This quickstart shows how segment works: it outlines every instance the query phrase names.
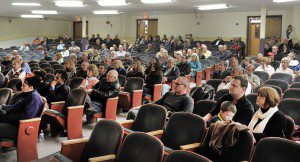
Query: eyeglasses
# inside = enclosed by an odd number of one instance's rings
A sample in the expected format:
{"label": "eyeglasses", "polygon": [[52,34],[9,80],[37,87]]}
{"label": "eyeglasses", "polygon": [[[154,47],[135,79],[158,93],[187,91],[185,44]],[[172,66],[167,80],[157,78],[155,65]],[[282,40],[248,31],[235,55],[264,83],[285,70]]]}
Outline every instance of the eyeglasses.
{"label": "eyeglasses", "polygon": [[185,84],[181,84],[177,82],[175,82],[175,84],[176,86],[183,85],[185,86]]}

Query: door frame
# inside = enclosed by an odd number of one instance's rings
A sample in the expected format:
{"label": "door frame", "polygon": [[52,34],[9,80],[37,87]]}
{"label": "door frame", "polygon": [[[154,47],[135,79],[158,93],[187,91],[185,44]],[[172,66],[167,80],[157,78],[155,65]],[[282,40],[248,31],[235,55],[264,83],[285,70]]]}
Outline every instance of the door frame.
{"label": "door frame", "polygon": [[[252,17],[256,18],[259,17],[259,18],[262,16],[258,15],[259,16],[255,15],[257,16],[247,16],[247,36],[246,41],[247,47],[246,45],[247,51],[246,49],[247,53],[248,55],[250,51],[249,45],[250,43],[250,30],[249,26],[250,28],[250,23],[249,18]],[[282,15],[268,15],[265,17],[269,18],[267,17],[271,18],[269,17],[276,17],[274,18],[279,17],[281,18],[281,22],[280,35],[281,35],[280,40],[281,42],[282,36],[282,21],[283,23],[282,19]]]}
{"label": "door frame", "polygon": [[[82,21],[73,21],[73,39],[75,39],[75,24],[79,22],[80,23],[82,24]],[[88,21],[86,21],[86,34],[88,37]],[[82,34],[81,33],[81,35],[82,35]]]}
{"label": "door frame", "polygon": [[[138,37],[138,33],[139,35],[138,30],[138,24],[139,26],[138,22],[144,20],[149,20],[147,21],[152,20],[154,20],[158,22],[158,19],[156,18],[157,19],[153,18],[151,19],[136,19],[136,40]],[[145,37],[145,39],[146,39],[146,38]]]}

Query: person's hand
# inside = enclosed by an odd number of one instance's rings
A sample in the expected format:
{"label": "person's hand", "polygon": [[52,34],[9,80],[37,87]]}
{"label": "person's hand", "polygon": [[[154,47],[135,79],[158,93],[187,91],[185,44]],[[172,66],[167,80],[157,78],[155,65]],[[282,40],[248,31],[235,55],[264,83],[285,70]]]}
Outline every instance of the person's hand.
{"label": "person's hand", "polygon": [[52,81],[54,82],[51,82],[50,86],[53,87],[55,87],[58,82],[56,81]]}
{"label": "person's hand", "polygon": [[167,80],[167,78],[165,77],[163,77],[162,81],[164,84]]}

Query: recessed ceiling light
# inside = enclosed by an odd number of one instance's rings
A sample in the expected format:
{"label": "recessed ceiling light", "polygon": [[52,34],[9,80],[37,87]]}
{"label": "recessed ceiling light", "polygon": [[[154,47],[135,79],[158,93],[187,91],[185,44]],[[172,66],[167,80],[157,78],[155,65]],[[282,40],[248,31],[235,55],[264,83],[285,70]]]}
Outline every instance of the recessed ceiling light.
{"label": "recessed ceiling light", "polygon": [[169,3],[175,1],[173,0],[141,0],[142,3],[150,4],[161,3]]}
{"label": "recessed ceiling light", "polygon": [[10,4],[13,4],[11,5],[18,6],[41,6],[41,4],[37,3],[21,3],[15,2]]}
{"label": "recessed ceiling light", "polygon": [[34,14],[58,14],[58,12],[54,10],[32,10],[31,13]]}
{"label": "recessed ceiling light", "polygon": [[42,15],[21,15],[22,18],[44,18],[44,16]]}
{"label": "recessed ceiling light", "polygon": [[121,6],[128,5],[128,3],[124,0],[98,0],[98,4],[101,6]]}
{"label": "recessed ceiling light", "polygon": [[112,14],[119,14],[119,11],[115,10],[100,10],[98,11],[93,11],[93,14],[107,14],[105,15]]}
{"label": "recessed ceiling light", "polygon": [[55,1],[55,5],[61,7],[85,7],[85,6],[82,1]]}
{"label": "recessed ceiling light", "polygon": [[214,4],[212,5],[206,5],[198,6],[198,10],[211,10],[222,9],[226,9],[230,7],[226,4]]}
{"label": "recessed ceiling light", "polygon": [[295,0],[273,0],[274,3],[281,3],[286,2],[297,1]]}

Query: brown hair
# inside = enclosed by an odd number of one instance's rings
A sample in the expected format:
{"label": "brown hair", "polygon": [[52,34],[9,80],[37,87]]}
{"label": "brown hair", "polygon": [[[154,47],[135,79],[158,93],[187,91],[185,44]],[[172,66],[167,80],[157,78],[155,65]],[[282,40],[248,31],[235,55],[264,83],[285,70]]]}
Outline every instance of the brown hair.
{"label": "brown hair", "polygon": [[88,66],[88,70],[91,70],[93,72],[93,76],[96,77],[100,74],[99,73],[97,66],[93,64],[91,64]]}
{"label": "brown hair", "polygon": [[278,93],[274,88],[265,86],[260,88],[259,88],[258,92],[258,96],[265,97],[265,105],[264,103],[265,108],[268,108],[277,106],[280,101],[280,97]]}
{"label": "brown hair", "polygon": [[236,106],[229,101],[224,101],[221,105],[220,109],[224,112],[227,111],[231,111],[232,113],[236,113],[237,111]]}

